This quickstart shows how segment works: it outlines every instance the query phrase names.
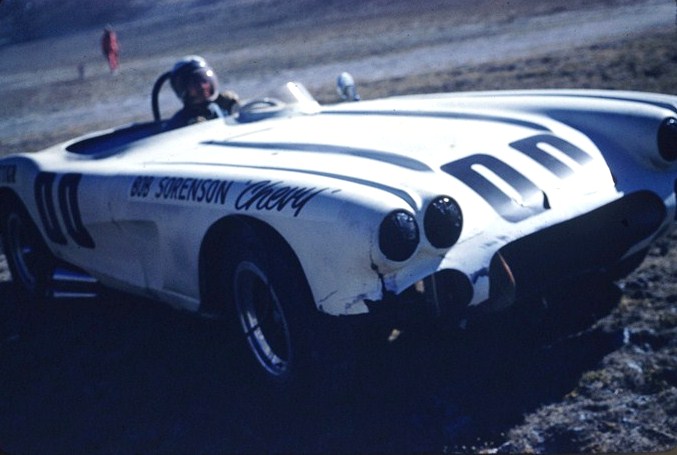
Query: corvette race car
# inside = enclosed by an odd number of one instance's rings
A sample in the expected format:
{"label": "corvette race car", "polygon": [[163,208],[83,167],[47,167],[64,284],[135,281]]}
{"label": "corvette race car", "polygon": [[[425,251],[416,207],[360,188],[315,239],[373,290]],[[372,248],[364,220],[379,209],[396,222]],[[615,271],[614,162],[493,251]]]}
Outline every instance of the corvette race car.
{"label": "corvette race car", "polygon": [[0,223],[4,249],[14,280],[25,301],[88,294],[94,283],[166,302],[180,308],[231,320],[254,366],[273,382],[292,383],[312,369],[337,361],[328,352],[343,343],[332,326],[367,315],[428,316],[454,324],[484,313],[504,312],[527,299],[587,277],[610,282],[632,271],[642,260],[652,242],[670,228],[676,217],[677,165],[677,97],[652,93],[576,90],[514,91],[419,95],[320,106],[300,83],[288,83],[277,92],[245,104],[232,116],[167,131],[157,111],[157,90],[152,94],[156,120],[90,134],[39,152],[9,156],[0,160]]}

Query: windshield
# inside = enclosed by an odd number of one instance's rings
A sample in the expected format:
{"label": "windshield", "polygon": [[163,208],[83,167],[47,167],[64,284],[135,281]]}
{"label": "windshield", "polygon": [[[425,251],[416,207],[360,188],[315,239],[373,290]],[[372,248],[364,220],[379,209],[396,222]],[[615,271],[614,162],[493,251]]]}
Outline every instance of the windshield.
{"label": "windshield", "polygon": [[273,91],[270,95],[271,98],[275,98],[289,105],[293,104],[304,105],[308,107],[316,107],[319,105],[307,90],[303,84],[295,82],[289,82]]}
{"label": "windshield", "polygon": [[244,123],[261,120],[266,118],[302,114],[313,114],[320,111],[320,105],[301,83],[293,82],[287,82],[287,83],[271,92],[265,96],[249,100],[242,104],[237,115],[237,120]]}

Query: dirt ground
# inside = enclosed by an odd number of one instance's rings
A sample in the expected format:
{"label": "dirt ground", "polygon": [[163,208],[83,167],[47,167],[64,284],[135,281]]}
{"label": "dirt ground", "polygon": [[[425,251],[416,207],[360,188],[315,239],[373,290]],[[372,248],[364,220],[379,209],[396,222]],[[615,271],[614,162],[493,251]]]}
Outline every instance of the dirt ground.
{"label": "dirt ground", "polygon": [[[606,299],[616,304],[612,312],[583,330],[537,343],[523,338],[520,326],[499,323],[431,342],[425,331],[408,334],[388,349],[365,353],[361,386],[350,396],[337,398],[320,408],[303,402],[295,409],[267,409],[264,398],[236,393],[237,374],[228,368],[227,356],[219,346],[228,344],[214,325],[145,300],[117,294],[86,301],[63,301],[21,319],[7,317],[16,301],[4,258],[0,255],[0,449],[12,453],[210,453],[294,452],[298,453],[607,452],[663,451],[677,447],[677,233],[676,229],[656,244],[641,267],[604,294],[577,295],[571,307],[578,308],[588,299]],[[462,2],[423,2],[424,8],[414,8],[410,2],[361,2],[327,2],[313,9],[314,1],[297,2],[298,10],[270,9],[275,2],[241,0],[229,16],[210,2],[191,2],[182,19],[165,13],[118,25],[124,49],[121,73],[109,76],[95,45],[100,29],[89,30],[55,39],[45,53],[45,41],[1,47],[0,92],[0,154],[36,150],[91,130],[151,118],[148,97],[153,80],[183,53],[203,52],[217,68],[228,68],[221,81],[250,97],[295,73],[323,103],[336,101],[329,75],[341,67],[363,69],[355,73],[363,98],[425,92],[525,88],[600,88],[677,93],[677,35],[673,3],[665,22],[588,36],[586,27],[575,28],[585,40],[534,39],[527,31],[553,30],[586,17],[612,17],[624,8],[664,6],[662,2],[603,1],[594,8],[587,2],[524,1],[502,2],[478,1],[461,9]],[[422,65],[422,56],[449,52],[448,46],[478,45],[477,54],[453,53],[453,63]],[[87,62],[85,80],[79,80],[74,70],[81,59]],[[178,32],[184,39],[172,48],[166,41]],[[230,28],[208,28],[228,16]],[[214,33],[195,34],[195,23]],[[631,13],[639,20],[646,10]],[[171,109],[170,96],[162,101]],[[511,38],[511,45],[496,43]]]}

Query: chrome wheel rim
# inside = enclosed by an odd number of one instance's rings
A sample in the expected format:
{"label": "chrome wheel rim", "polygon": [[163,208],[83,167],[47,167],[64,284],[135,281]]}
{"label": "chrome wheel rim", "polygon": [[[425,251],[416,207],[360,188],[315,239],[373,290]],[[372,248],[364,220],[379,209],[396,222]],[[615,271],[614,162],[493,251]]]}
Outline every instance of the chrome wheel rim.
{"label": "chrome wheel rim", "polygon": [[254,263],[246,261],[239,264],[236,270],[234,279],[235,298],[239,321],[246,338],[247,342],[259,365],[270,375],[280,377],[288,372],[291,359],[291,344],[288,325],[280,302],[265,273]]}

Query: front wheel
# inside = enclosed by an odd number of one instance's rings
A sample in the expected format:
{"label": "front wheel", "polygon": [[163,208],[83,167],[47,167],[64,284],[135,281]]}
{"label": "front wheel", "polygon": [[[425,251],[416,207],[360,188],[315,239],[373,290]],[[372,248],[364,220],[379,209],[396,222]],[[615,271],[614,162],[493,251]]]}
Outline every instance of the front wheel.
{"label": "front wheel", "polygon": [[238,319],[246,341],[256,361],[266,374],[273,378],[282,379],[292,372],[292,340],[289,324],[282,304],[267,275],[255,261],[243,260],[237,267],[234,274],[234,297]]}
{"label": "front wheel", "polygon": [[259,378],[265,387],[286,392],[303,391],[308,392],[320,386],[325,391],[333,389],[336,393],[349,384],[353,365],[352,339],[350,330],[345,321],[320,313],[317,309],[300,263],[287,244],[279,237],[252,229],[236,235],[231,244],[225,263],[224,292],[233,299],[225,304],[233,309],[233,329],[239,333],[240,345],[245,354],[243,360],[253,376]]}

